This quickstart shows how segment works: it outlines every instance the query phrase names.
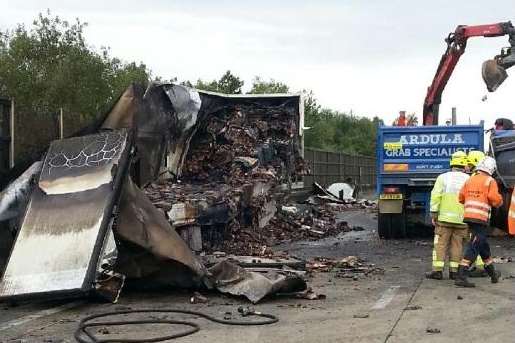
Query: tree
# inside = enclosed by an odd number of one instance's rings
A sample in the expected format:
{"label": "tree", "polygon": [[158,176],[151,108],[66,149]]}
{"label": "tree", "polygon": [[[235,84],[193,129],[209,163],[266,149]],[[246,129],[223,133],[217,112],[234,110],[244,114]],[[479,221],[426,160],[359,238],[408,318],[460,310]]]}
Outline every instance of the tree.
{"label": "tree", "polygon": [[318,103],[312,91],[308,91],[304,90],[303,92],[304,98],[304,105],[305,121],[307,126],[311,126],[317,123],[320,119],[321,106]]}
{"label": "tree", "polygon": [[[194,87],[201,90],[211,91],[216,92],[228,94],[241,94],[244,81],[238,77],[232,74],[229,69],[219,80],[213,80],[209,82],[205,82],[199,78],[194,86]],[[184,81],[183,84],[192,84],[188,81]]]}
{"label": "tree", "polygon": [[220,92],[230,94],[241,94],[242,90],[241,89],[244,84],[244,81],[243,81],[238,77],[234,75],[228,70],[221,78],[218,83]]}
{"label": "tree", "polygon": [[68,112],[80,113],[84,115],[93,116],[108,109],[113,100],[132,82],[146,83],[151,75],[143,63],[124,63],[119,59],[110,57],[108,48],[103,48],[98,52],[88,46],[83,35],[83,31],[87,24],[77,19],[73,24],[57,16],[53,17],[49,10],[45,15],[41,14],[34,21],[30,30],[23,25],[18,25],[15,29],[0,32],[0,94],[16,98],[17,108],[28,110],[34,113],[54,112],[61,108]]}
{"label": "tree", "polygon": [[304,91],[304,96],[305,126],[310,127],[305,133],[305,146],[325,150],[372,156],[375,155],[376,129],[381,120],[376,117],[372,120],[364,117],[359,117],[351,113],[348,114],[324,108],[319,105],[313,93]]}
{"label": "tree", "polygon": [[262,79],[258,76],[256,76],[253,81],[251,89],[247,94],[266,94],[285,93],[289,93],[289,88],[286,84],[276,81],[273,79],[266,81]]}

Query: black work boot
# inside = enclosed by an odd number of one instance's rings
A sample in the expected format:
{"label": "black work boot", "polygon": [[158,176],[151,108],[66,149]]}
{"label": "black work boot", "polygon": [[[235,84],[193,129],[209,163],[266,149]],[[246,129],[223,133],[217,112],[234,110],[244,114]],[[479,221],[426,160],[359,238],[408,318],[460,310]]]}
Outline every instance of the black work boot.
{"label": "black work boot", "polygon": [[491,279],[491,282],[494,283],[498,283],[501,274],[500,272],[495,270],[495,268],[493,264],[488,264],[490,265],[485,265],[485,269]]}
{"label": "black work boot", "polygon": [[449,271],[449,279],[452,280],[456,280],[457,278],[457,272]]}
{"label": "black work boot", "polygon": [[443,272],[441,271],[433,271],[425,274],[428,279],[442,280],[443,278]]}
{"label": "black work boot", "polygon": [[476,267],[476,268],[472,269],[474,270],[469,271],[468,276],[472,278],[485,277],[489,276],[485,269]]}
{"label": "black work boot", "polygon": [[459,265],[458,272],[457,276],[455,280],[455,285],[461,287],[465,287],[470,288],[475,287],[475,284],[468,281],[467,278],[467,271],[468,267],[467,266]]}

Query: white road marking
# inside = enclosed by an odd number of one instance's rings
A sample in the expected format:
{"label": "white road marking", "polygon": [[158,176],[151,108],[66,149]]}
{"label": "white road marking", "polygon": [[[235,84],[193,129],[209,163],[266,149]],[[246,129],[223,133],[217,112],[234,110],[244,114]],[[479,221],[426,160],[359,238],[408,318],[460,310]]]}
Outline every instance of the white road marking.
{"label": "white road marking", "polygon": [[384,291],[380,299],[378,299],[372,308],[373,310],[383,309],[392,301],[400,286],[396,285],[389,288]]}
{"label": "white road marking", "polygon": [[47,309],[19,318],[0,324],[0,332],[18,326],[25,324],[31,321],[58,313],[84,304],[84,301],[77,301],[69,303],[63,305]]}

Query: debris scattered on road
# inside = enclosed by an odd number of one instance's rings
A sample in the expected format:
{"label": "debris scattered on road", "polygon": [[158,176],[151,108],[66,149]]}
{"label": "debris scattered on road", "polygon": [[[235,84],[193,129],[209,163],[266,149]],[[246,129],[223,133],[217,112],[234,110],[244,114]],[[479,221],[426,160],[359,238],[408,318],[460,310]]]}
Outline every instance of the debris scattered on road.
{"label": "debris scattered on road", "polygon": [[406,307],[405,306],[405,310],[419,310],[423,308],[419,305],[410,305]]}
{"label": "debris scattered on road", "polygon": [[367,313],[361,313],[359,314],[355,314],[354,313],[353,318],[357,318],[362,319],[369,318],[369,314]]}
{"label": "debris scattered on road", "polygon": [[304,291],[298,292],[295,295],[295,297],[303,299],[312,300],[324,300],[326,299],[326,295],[324,294],[315,293],[311,288],[309,288]]}
{"label": "debris scattered on road", "polygon": [[190,302],[191,304],[206,303],[208,302],[208,298],[204,296],[198,292],[194,292],[193,296],[190,298]]}
{"label": "debris scattered on road", "polygon": [[509,263],[513,262],[513,261],[512,257],[508,257],[503,256],[499,257],[494,257],[493,260],[494,263],[499,264]]}
{"label": "debris scattered on road", "polygon": [[315,182],[313,185],[313,189],[314,195],[308,198],[307,203],[315,205],[320,205],[325,204],[331,207],[340,211],[359,208],[362,209],[377,209],[377,201],[373,201],[365,199],[358,199],[353,197],[345,198],[340,198],[323,187],[319,184]]}
{"label": "debris scattered on road", "polygon": [[344,182],[346,183],[334,183],[330,185],[327,189],[328,192],[337,197],[341,200],[354,200],[356,197],[357,189],[356,185],[350,183]]}
{"label": "debris scattered on road", "polygon": [[[220,250],[230,254],[262,256],[272,256],[270,247],[283,242],[301,240],[313,240],[328,237],[355,230],[360,232],[361,227],[351,228],[346,221],[336,221],[336,214],[356,206],[361,207],[361,203],[351,204],[334,204],[330,203],[314,204],[308,202],[303,204],[293,203],[281,206],[277,209],[275,203],[285,202],[274,195],[272,186],[263,181],[258,184],[235,188],[226,184],[214,184],[196,185],[185,183],[159,182],[150,185],[144,190],[155,206],[167,213],[169,220],[193,250],[209,252]],[[257,198],[251,194],[262,194]]]}
{"label": "debris scattered on road", "polygon": [[428,327],[427,329],[426,327],[426,332],[432,334],[437,334],[441,333],[440,329],[436,328],[434,328]]}
{"label": "debris scattered on road", "polygon": [[200,257],[203,263],[206,267],[210,267],[222,261],[227,260],[240,266],[246,268],[290,268],[300,271],[306,270],[306,261],[291,257],[286,255],[282,256],[280,252],[274,252],[274,256],[270,258],[253,256],[235,255],[225,255],[227,254],[220,255],[220,252],[209,255],[201,255]]}
{"label": "debris scattered on road", "polygon": [[464,298],[460,295],[458,295],[457,298],[457,300],[463,300]]}
{"label": "debris scattered on road", "polygon": [[255,304],[267,296],[275,294],[282,294],[302,292],[308,289],[306,282],[303,277],[299,276],[297,273],[286,270],[280,270],[275,269],[272,271],[257,272],[248,270],[226,260],[219,263],[210,268],[206,282],[208,287],[217,289],[221,292],[239,296],[244,296]]}
{"label": "debris scattered on road", "polygon": [[360,276],[367,276],[373,274],[377,274],[381,275],[384,274],[385,270],[365,261],[357,256],[348,256],[339,260],[322,257],[318,257],[307,263],[305,268],[309,271],[328,272],[335,271],[338,278],[350,278],[354,280],[358,280]]}
{"label": "debris scattered on road", "polygon": [[99,328],[97,332],[101,334],[106,335],[110,334],[110,332],[108,328],[104,327],[100,328]]}

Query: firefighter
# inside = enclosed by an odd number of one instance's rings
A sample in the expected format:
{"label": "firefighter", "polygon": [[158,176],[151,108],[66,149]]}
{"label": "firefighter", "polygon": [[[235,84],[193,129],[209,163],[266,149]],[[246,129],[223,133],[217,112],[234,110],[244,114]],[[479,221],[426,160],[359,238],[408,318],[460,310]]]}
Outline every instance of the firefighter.
{"label": "firefighter", "polygon": [[443,270],[445,266],[445,258],[449,249],[449,279],[455,279],[456,277],[459,263],[462,257],[463,247],[463,242],[467,239],[468,233],[467,225],[463,223],[463,214],[464,210],[463,205],[458,202],[458,194],[461,188],[470,176],[464,172],[467,165],[467,156],[463,151],[458,151],[453,154],[450,161],[451,171],[439,175],[435,182],[431,195],[431,204],[430,202],[432,222],[435,227],[434,243],[432,265],[432,271],[426,274],[427,278],[439,280],[443,280]]}
{"label": "firefighter", "polygon": [[467,244],[464,256],[460,263],[457,277],[455,281],[455,286],[468,287],[475,287],[475,284],[468,281],[467,276],[468,270],[472,262],[480,255],[484,262],[485,268],[492,283],[497,283],[501,274],[494,267],[489,245],[487,240],[486,231],[490,215],[491,207],[500,207],[503,201],[498,189],[497,183],[492,176],[496,169],[496,161],[491,157],[487,156],[476,167],[477,173],[471,176],[464,184],[459,193],[459,200],[464,206],[464,222],[467,223],[472,234],[472,239]]}
{"label": "firefighter", "polygon": [[406,111],[400,111],[399,113],[399,117],[397,119],[395,126],[407,126],[406,113]]}
{"label": "firefighter", "polygon": [[[476,168],[479,162],[483,160],[486,156],[484,152],[476,150],[470,150],[467,156],[468,164],[468,173],[472,175],[476,173]],[[488,276],[484,268],[484,262],[479,254],[475,262],[471,267],[469,271],[469,277],[484,277]]]}
{"label": "firefighter", "polygon": [[510,203],[508,214],[508,231],[510,235],[515,235],[515,189],[512,189],[512,193]]}
{"label": "firefighter", "polygon": [[485,156],[486,156],[484,152],[476,150],[470,150],[467,156],[468,165],[468,169],[470,174],[474,174],[476,170],[476,168],[479,162],[483,160]]}

